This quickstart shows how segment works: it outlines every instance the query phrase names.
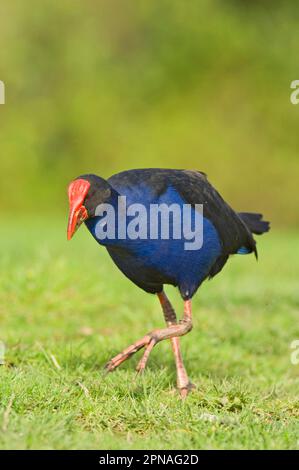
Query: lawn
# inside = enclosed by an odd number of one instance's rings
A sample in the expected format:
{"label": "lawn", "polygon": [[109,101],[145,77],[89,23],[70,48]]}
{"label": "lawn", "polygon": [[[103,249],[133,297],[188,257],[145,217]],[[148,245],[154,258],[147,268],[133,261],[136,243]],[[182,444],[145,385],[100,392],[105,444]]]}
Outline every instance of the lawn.
{"label": "lawn", "polygon": [[[104,248],[99,247],[83,227],[71,242],[66,242],[66,221],[49,217],[45,219],[8,220],[1,230],[0,313],[0,339],[6,344],[5,363],[0,369],[0,447],[6,449],[77,449],[156,449],[240,449],[299,448],[299,365],[291,365],[291,341],[299,338],[298,314],[299,308],[299,234],[273,231],[259,239],[259,263],[251,256],[235,256],[216,279],[204,284],[194,299],[194,329],[181,341],[187,369],[197,388],[184,402],[180,400],[175,389],[175,369],[169,342],[159,343],[151,355],[146,373],[138,378],[134,371],[140,352],[112,374],[106,376],[102,368],[109,358],[150,330],[163,325],[163,318],[157,299],[133,286],[114,266]],[[180,313],[182,303],[176,290],[169,286],[167,291]]]}

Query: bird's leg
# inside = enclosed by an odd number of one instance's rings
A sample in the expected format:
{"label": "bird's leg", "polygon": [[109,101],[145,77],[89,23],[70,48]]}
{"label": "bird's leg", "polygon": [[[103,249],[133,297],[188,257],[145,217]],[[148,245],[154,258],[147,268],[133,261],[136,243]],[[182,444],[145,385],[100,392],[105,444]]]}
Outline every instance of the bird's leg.
{"label": "bird's leg", "polygon": [[[189,379],[183,362],[180,346],[180,341],[179,337],[172,337],[171,340],[172,348],[174,355],[176,365],[177,375],[177,386],[183,399],[185,398],[189,392],[194,386]],[[158,296],[160,302],[163,310],[165,320],[167,325],[170,326],[177,323],[177,319],[176,314],[169,300],[164,291],[162,291]],[[190,311],[188,314],[191,320],[191,301],[190,304]]]}
{"label": "bird's leg", "polygon": [[[175,338],[173,345],[173,350],[175,355],[178,373],[178,387],[185,391],[180,394],[185,397],[192,386],[191,386],[183,364],[177,337],[182,336],[192,330],[191,300],[185,301],[184,308],[184,315],[182,320],[177,324],[175,314],[166,296],[165,296],[171,309],[169,307],[165,307],[167,311],[167,328],[154,330],[124,350],[119,354],[113,358],[105,365],[108,372],[112,371],[143,347],[147,348],[146,349],[143,357],[138,365],[138,370],[143,370],[149,355],[154,346],[159,342],[166,339],[171,339]],[[163,298],[165,300],[164,295]]]}
{"label": "bird's leg", "polygon": [[[177,323],[177,319],[176,314],[171,304],[163,290],[162,292],[157,294],[158,297],[163,310],[165,321],[167,326],[176,325]],[[143,372],[146,366],[149,355],[154,346],[153,342],[150,342],[146,347],[143,356],[139,362],[136,368],[137,372]],[[172,344],[175,338],[171,338]]]}
{"label": "bird's leg", "polygon": [[[177,319],[176,314],[169,300],[164,291],[157,294],[161,305],[166,323],[168,327],[177,324]],[[176,364],[178,373],[178,382],[184,382],[183,375],[187,376],[183,363],[180,350],[179,338],[175,337],[170,339],[171,341],[175,357]],[[148,350],[151,350],[153,346],[152,347],[151,343],[147,346],[142,358],[137,366],[137,371],[142,372],[145,368],[149,354]],[[179,385],[178,383],[178,388],[182,388]]]}

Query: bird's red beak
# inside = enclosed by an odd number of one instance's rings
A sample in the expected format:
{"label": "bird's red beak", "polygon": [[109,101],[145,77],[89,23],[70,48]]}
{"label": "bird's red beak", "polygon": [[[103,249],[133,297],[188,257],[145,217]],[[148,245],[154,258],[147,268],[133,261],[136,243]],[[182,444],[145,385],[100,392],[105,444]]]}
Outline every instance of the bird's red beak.
{"label": "bird's red beak", "polygon": [[70,208],[69,215],[67,233],[67,239],[70,240],[82,222],[88,218],[88,213],[86,208],[83,203],[90,187],[90,183],[86,180],[82,179],[78,179],[69,184],[68,191],[68,195]]}

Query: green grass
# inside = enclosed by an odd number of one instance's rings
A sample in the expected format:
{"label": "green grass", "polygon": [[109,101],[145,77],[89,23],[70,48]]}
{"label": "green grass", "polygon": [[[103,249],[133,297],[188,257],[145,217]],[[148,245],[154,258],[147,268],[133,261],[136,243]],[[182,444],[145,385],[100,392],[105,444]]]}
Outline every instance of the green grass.
{"label": "green grass", "polygon": [[[97,246],[85,229],[81,229],[70,244],[65,241],[65,221],[44,220],[30,219],[10,222],[1,230],[0,315],[0,339],[6,343],[6,364],[0,367],[0,447],[7,449],[123,448],[162,449],[298,448],[299,387],[299,365],[295,366],[290,363],[290,343],[299,337],[298,319],[299,299],[298,280],[299,258],[298,251],[299,235],[292,233],[272,233],[259,239],[260,260],[258,265],[252,256],[235,257],[217,278],[203,285],[194,300],[194,327],[192,332],[181,340],[187,370],[198,388],[182,403],[175,390],[175,369],[169,341],[159,344],[153,352],[144,376],[136,378],[134,369],[138,354],[112,374],[105,376],[102,367],[110,357],[151,329],[163,325],[163,318],[156,298],[138,289],[117,271],[104,249]],[[168,291],[179,312],[183,306],[178,294],[171,286]]]}

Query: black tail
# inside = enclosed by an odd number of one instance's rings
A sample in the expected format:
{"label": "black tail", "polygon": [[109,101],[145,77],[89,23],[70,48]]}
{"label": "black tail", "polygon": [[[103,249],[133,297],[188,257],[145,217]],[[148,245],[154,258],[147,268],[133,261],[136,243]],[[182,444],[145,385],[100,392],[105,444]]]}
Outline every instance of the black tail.
{"label": "black tail", "polygon": [[260,235],[270,230],[270,222],[262,220],[263,216],[262,214],[252,213],[242,212],[238,214],[241,219],[245,223],[252,233]]}

